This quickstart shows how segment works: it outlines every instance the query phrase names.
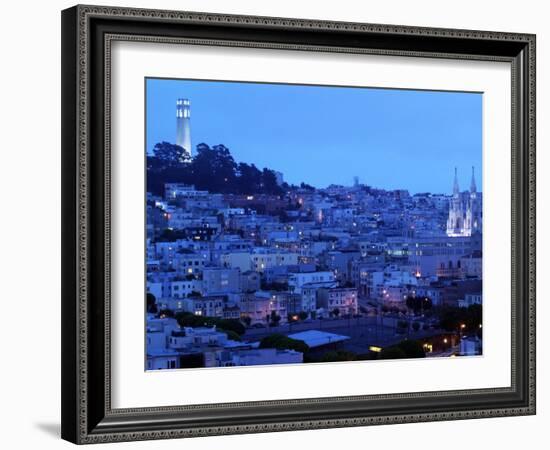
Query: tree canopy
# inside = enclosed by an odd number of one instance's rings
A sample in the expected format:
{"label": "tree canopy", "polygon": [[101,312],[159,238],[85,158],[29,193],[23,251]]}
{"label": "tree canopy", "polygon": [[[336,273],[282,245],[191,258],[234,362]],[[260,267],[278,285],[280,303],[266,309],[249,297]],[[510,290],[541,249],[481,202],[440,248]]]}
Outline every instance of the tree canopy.
{"label": "tree canopy", "polygon": [[157,313],[158,309],[156,303],[156,298],[152,293],[148,292],[146,296],[146,304],[147,312],[150,313]]}
{"label": "tree canopy", "polygon": [[424,349],[422,345],[419,341],[413,340],[404,340],[393,346],[383,348],[379,355],[379,359],[392,359],[415,358],[421,358],[425,357],[425,353]]}
{"label": "tree canopy", "polygon": [[410,309],[416,314],[431,309],[433,304],[431,299],[427,297],[408,296],[406,300],[406,306]]}
{"label": "tree canopy", "polygon": [[320,362],[333,362],[350,361],[354,361],[358,359],[358,356],[354,353],[349,351],[343,350],[337,350],[335,351],[330,351],[326,353],[320,358]]}
{"label": "tree canopy", "polygon": [[222,144],[211,147],[205,143],[197,144],[195,155],[191,160],[185,160],[185,152],[182,147],[166,142],[162,142],[155,145],[152,156],[147,156],[147,187],[149,192],[158,195],[163,195],[165,183],[183,183],[193,185],[198,189],[216,193],[245,194],[261,194],[280,195],[284,192],[277,182],[276,173],[268,168],[259,169],[254,165],[235,161],[229,149]]}
{"label": "tree canopy", "polygon": [[[466,308],[452,307],[442,307],[439,315],[440,319],[440,327],[447,331],[456,331],[461,330],[466,332],[470,332],[472,331],[477,332],[482,322],[482,306],[475,304]],[[460,326],[464,324],[464,328]]]}
{"label": "tree canopy", "polygon": [[305,353],[309,351],[309,347],[304,341],[293,339],[281,334],[272,334],[265,337],[260,341],[260,348],[268,348],[285,349],[289,349]]}
{"label": "tree canopy", "polygon": [[238,319],[224,319],[215,317],[201,316],[195,315],[189,312],[177,312],[175,317],[181,327],[201,327],[205,326],[209,327],[216,326],[216,328],[225,331],[231,331],[239,335],[243,335],[246,330],[243,324]]}
{"label": "tree canopy", "polygon": [[183,147],[163,141],[163,142],[158,143],[154,146],[153,151],[154,156],[158,161],[163,163],[166,166],[175,167],[179,165],[185,161],[185,157],[186,153]]}

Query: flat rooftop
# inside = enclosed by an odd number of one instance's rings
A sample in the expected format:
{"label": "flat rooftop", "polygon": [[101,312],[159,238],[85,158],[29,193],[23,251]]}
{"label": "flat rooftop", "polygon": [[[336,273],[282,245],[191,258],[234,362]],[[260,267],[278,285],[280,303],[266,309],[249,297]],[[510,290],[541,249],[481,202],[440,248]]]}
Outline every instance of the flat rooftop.
{"label": "flat rooftop", "polygon": [[288,337],[294,339],[303,341],[311,348],[313,348],[337,342],[342,342],[351,338],[348,336],[342,335],[316,330],[309,330],[288,335]]}

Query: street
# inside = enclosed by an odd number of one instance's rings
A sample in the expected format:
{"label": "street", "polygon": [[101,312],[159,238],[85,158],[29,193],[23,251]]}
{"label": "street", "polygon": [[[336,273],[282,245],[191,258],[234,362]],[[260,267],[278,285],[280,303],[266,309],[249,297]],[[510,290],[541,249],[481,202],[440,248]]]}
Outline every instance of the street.
{"label": "street", "polygon": [[382,347],[394,344],[406,338],[418,339],[440,334],[439,330],[420,330],[416,332],[411,331],[398,334],[396,325],[397,319],[379,316],[342,319],[330,319],[314,320],[310,322],[299,322],[286,324],[275,327],[257,328],[249,328],[243,336],[243,341],[258,341],[271,334],[278,333],[287,335],[308,330],[318,330],[347,336],[351,338],[340,344],[340,348],[359,354],[367,353],[370,346],[378,346]]}

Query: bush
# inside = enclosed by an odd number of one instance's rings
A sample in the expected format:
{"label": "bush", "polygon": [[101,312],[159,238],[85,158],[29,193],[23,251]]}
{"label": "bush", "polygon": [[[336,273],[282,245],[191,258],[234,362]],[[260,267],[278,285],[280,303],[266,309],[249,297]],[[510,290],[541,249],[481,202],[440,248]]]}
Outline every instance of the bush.
{"label": "bush", "polygon": [[383,348],[381,352],[378,355],[378,359],[401,359],[406,358],[406,356],[404,352],[399,347],[395,346],[390,346],[392,347]]}
{"label": "bush", "polygon": [[358,359],[355,353],[343,350],[339,350],[337,351],[330,351],[326,353],[321,357],[320,362],[331,362],[350,361],[354,361]]}
{"label": "bush", "polygon": [[209,324],[208,317],[198,316],[188,312],[177,312],[176,317],[178,324],[182,327],[193,327],[208,326],[212,326],[212,324]]}
{"label": "bush", "polygon": [[304,341],[293,339],[281,334],[272,334],[265,337],[260,341],[260,348],[265,348],[288,349],[295,350],[300,352],[305,353],[309,351],[309,347]]}
{"label": "bush", "polygon": [[157,313],[158,309],[156,304],[156,300],[155,296],[151,293],[147,293],[146,298],[147,312],[150,313]]}
{"label": "bush", "polygon": [[162,317],[166,317],[173,318],[174,316],[174,311],[173,311],[169,309],[161,309],[159,312],[159,316]]}
{"label": "bush", "polygon": [[237,333],[235,331],[229,330],[219,329],[218,331],[225,333],[227,335],[228,339],[240,342],[241,340],[241,336]]}
{"label": "bush", "polygon": [[392,359],[415,358],[421,358],[425,357],[425,352],[421,343],[415,340],[403,340],[397,344],[383,349],[379,354],[379,359]]}
{"label": "bush", "polygon": [[235,319],[216,319],[215,325],[219,328],[226,330],[233,331],[239,335],[243,335],[246,331],[245,327],[239,320]]}
{"label": "bush", "polygon": [[244,325],[238,319],[223,319],[214,317],[200,316],[187,312],[180,312],[176,314],[177,323],[182,327],[200,327],[204,326],[209,327],[215,326],[220,329],[227,331],[232,331],[239,335],[243,335],[246,330]]}
{"label": "bush", "polygon": [[405,354],[407,358],[421,358],[425,357],[425,352],[421,343],[415,340],[403,340],[397,345]]}
{"label": "bush", "polygon": [[446,306],[441,308],[439,312],[440,325],[442,329],[450,332],[459,330],[461,324],[465,324],[467,330],[477,330],[482,322],[482,305],[471,305],[467,308],[462,308]]}
{"label": "bush", "polygon": [[271,314],[267,316],[268,319],[270,323],[269,322],[269,326],[273,327],[278,326],[281,319],[281,318],[275,311],[271,311]]}

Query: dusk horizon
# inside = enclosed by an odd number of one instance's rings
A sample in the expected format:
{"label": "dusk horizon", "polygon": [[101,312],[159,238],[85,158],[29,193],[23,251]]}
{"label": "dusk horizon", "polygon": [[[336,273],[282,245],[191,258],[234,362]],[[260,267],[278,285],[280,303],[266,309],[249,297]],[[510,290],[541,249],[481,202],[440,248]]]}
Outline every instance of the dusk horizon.
{"label": "dusk horizon", "polygon": [[[191,103],[192,150],[196,153],[196,144],[223,145],[229,149],[236,162],[243,162],[283,173],[286,183],[298,185],[302,182],[320,189],[333,185],[351,186],[357,176],[359,183],[386,190],[407,190],[412,194],[418,193],[449,194],[453,187],[451,182],[456,167],[461,190],[467,190],[474,166],[479,192],[482,192],[482,94],[458,92],[323,86],[157,79],[148,78],[146,82],[147,115],[146,140],[146,154],[152,154],[153,147],[160,142],[175,143],[175,103],[178,98],[187,98]],[[314,159],[316,170],[312,171],[305,169]],[[250,124],[243,131],[235,132],[242,123]],[[353,157],[351,170],[349,157]],[[368,103],[372,108],[363,108]]]}
{"label": "dusk horizon", "polygon": [[482,94],[296,85],[147,79],[147,216],[146,353],[145,370],[158,370],[396,359],[465,357],[483,354],[482,312],[483,294],[483,217],[481,129]]}

